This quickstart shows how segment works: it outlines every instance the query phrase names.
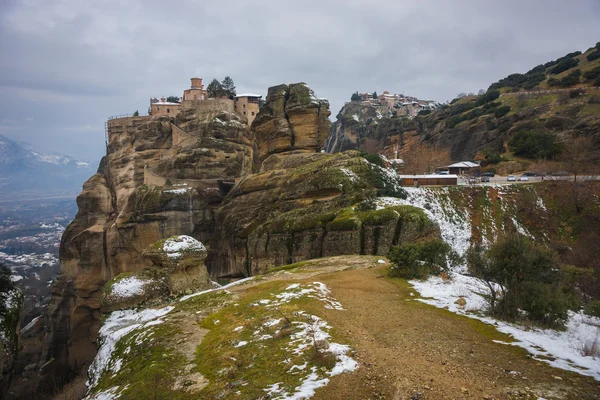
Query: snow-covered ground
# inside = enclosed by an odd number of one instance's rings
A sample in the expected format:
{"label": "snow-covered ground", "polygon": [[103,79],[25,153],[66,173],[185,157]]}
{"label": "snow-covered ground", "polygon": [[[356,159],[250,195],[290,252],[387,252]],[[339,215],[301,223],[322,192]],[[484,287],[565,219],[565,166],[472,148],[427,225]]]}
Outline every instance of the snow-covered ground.
{"label": "snow-covered ground", "polygon": [[[425,281],[410,281],[416,290],[423,297],[420,301],[494,325],[498,331],[511,335],[515,340],[509,344],[525,348],[537,359],[558,368],[574,371],[600,380],[600,357],[586,356],[585,352],[596,342],[596,346],[600,346],[600,319],[587,316],[581,313],[570,313],[565,331],[530,328],[497,320],[485,315],[487,304],[482,295],[488,294],[489,290],[480,280],[466,275],[466,264],[456,267],[449,281],[436,277],[432,277]],[[397,205],[411,205],[423,209],[429,218],[437,223],[440,227],[442,237],[460,255],[464,255],[470,246],[471,232],[471,224],[468,210],[460,210],[451,201],[447,195],[449,188],[409,188],[404,189],[409,193],[406,200],[394,198],[378,198],[378,207]],[[532,235],[513,217],[512,222],[518,231],[527,236]],[[455,303],[461,296],[467,302],[463,307]],[[538,201],[538,208],[545,208],[542,201]]]}
{"label": "snow-covered ground", "polygon": [[[99,331],[99,338],[100,348],[92,364],[89,369],[89,376],[88,387],[93,388],[99,381],[102,374],[109,371],[115,373],[119,371],[121,365],[121,361],[117,359],[113,359],[112,354],[118,341],[130,332],[154,325],[162,323],[161,317],[170,312],[175,307],[169,306],[161,309],[129,310],[115,311],[111,313],[102,325]],[[89,399],[95,399],[103,397],[94,396]]]}

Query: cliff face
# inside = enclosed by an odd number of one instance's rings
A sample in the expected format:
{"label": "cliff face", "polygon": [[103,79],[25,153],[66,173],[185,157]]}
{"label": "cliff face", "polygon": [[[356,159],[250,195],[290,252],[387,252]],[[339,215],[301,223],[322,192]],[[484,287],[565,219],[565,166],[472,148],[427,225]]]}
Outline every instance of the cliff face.
{"label": "cliff face", "polygon": [[253,157],[253,138],[242,116],[225,111],[197,112],[192,109],[180,113],[175,120],[164,117],[138,117],[112,122],[107,153],[97,173],[86,182],[77,200],[80,210],[63,235],[60,252],[62,272],[53,289],[53,298],[48,314],[48,328],[45,338],[41,372],[48,386],[67,378],[92,361],[97,351],[96,341],[104,285],[112,278],[124,272],[138,271],[153,266],[151,260],[143,255],[143,250],[156,241],[175,235],[190,235],[206,243],[213,228],[213,212],[237,178],[249,172]]}

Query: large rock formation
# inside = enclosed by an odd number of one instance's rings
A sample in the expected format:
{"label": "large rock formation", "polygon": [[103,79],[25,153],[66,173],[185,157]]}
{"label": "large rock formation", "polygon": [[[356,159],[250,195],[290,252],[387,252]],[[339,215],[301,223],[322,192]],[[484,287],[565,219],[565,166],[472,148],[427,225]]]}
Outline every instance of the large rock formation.
{"label": "large rock formation", "polygon": [[48,327],[40,366],[47,385],[58,384],[91,362],[97,351],[96,340],[102,303],[103,288],[108,281],[122,273],[138,271],[154,266],[152,261],[143,255],[143,250],[158,240],[181,234],[190,235],[206,243],[213,228],[213,213],[237,179],[251,171],[253,156],[253,138],[243,116],[225,111],[196,112],[193,108],[181,112],[175,120],[164,117],[135,117],[109,122],[109,146],[97,174],[88,180],[77,200],[80,210],[63,235],[60,252],[62,272],[53,289],[53,298],[48,314]]}
{"label": "large rock formation", "polygon": [[[412,210],[357,210],[356,205],[385,189],[393,193],[402,194],[397,181],[383,169],[366,161],[357,151],[333,155],[317,152],[324,145],[323,128],[325,115],[329,115],[326,103],[315,99],[303,84],[270,88],[266,105],[258,115],[253,125],[258,161],[262,161],[259,172],[244,177],[226,197],[216,216],[215,231],[207,262],[212,276],[247,276],[264,272],[267,268],[313,258],[344,254],[387,254],[391,246],[401,241],[432,233],[432,228],[418,222],[424,220]],[[411,221],[416,221],[418,228],[413,228]]]}
{"label": "large rock formation", "polygon": [[[87,181],[78,200],[79,212],[64,234],[61,245],[62,274],[54,286],[42,359],[40,366],[47,383],[58,383],[90,364],[97,350],[96,340],[101,313],[159,300],[163,296],[209,287],[208,273],[213,277],[244,276],[260,273],[271,267],[322,256],[346,254],[386,254],[392,245],[419,237],[437,234],[437,230],[420,211],[408,206],[377,210],[366,200],[377,194],[403,194],[398,181],[384,169],[368,162],[357,152],[330,154],[321,152],[329,130],[329,106],[326,100],[318,99],[304,83],[271,87],[264,106],[249,130],[242,116],[223,110],[184,110],[174,119],[163,117],[137,117],[109,122],[109,146],[97,174]],[[166,237],[187,235],[206,244],[208,254],[204,268],[204,254],[188,253],[176,261],[163,253]]]}
{"label": "large rock formation", "polygon": [[256,157],[259,162],[264,161],[269,155],[286,152],[313,152],[321,150],[329,134],[330,124],[328,118],[330,113],[328,100],[316,98],[313,91],[303,83],[281,85],[269,88],[266,103],[254,120],[252,128],[256,137],[257,152]]}

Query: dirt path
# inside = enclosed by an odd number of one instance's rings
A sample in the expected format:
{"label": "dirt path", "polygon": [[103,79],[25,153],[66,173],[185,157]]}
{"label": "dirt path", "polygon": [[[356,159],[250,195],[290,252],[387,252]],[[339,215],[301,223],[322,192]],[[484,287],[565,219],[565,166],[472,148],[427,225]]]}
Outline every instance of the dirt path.
{"label": "dirt path", "polygon": [[497,333],[491,326],[414,301],[410,294],[413,290],[404,282],[383,278],[384,266],[373,268],[331,273],[318,276],[318,280],[327,284],[335,298],[343,304],[345,311],[326,311],[325,318],[334,328],[356,351],[355,357],[360,363],[360,367],[354,374],[344,374],[334,377],[327,387],[319,390],[315,399],[450,399],[474,398],[479,399],[542,398],[551,399],[600,399],[600,383],[590,378],[550,367],[529,357],[526,352],[518,347],[494,343],[492,339],[507,340],[507,336]]}

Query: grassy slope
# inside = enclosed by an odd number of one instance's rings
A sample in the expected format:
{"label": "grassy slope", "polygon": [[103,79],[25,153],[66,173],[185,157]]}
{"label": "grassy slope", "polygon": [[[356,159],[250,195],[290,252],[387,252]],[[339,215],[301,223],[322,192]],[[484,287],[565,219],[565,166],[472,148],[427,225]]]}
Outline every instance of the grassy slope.
{"label": "grassy slope", "polygon": [[[361,256],[343,256],[310,261],[263,277],[260,281],[232,288],[232,293],[210,293],[176,304],[177,309],[164,318],[165,322],[148,330],[142,345],[131,345],[138,335],[128,335],[117,348],[117,356],[124,360],[122,370],[114,376],[105,376],[101,383],[102,388],[129,385],[122,393],[121,399],[169,398],[174,399],[218,398],[254,399],[266,395],[264,388],[277,381],[291,389],[299,384],[304,374],[289,374],[290,366],[304,363],[326,369],[331,366],[330,360],[315,360],[309,353],[291,357],[286,348],[290,343],[288,334],[275,334],[283,325],[264,326],[265,322],[286,316],[293,320],[302,317],[296,313],[301,310],[321,317],[331,325],[333,341],[351,345],[354,357],[361,364],[357,371],[332,377],[328,386],[317,390],[316,399],[410,398],[415,392],[427,392],[427,398],[457,398],[466,395],[504,397],[516,391],[548,398],[592,398],[598,386],[592,379],[552,368],[529,358],[522,349],[493,342],[510,342],[511,338],[496,331],[492,326],[414,301],[414,293],[407,281],[385,278],[385,267],[376,263],[377,257]],[[304,297],[281,306],[278,311],[256,306],[257,301],[272,298],[294,282],[309,286],[314,280],[326,283],[335,299],[340,301],[345,310],[324,309],[323,303],[313,298]],[[210,380],[201,392],[187,391],[198,382],[178,379],[183,376],[198,377],[198,372]],[[273,334],[275,338],[262,342],[253,340],[255,330],[262,334]],[[518,379],[509,371],[516,371],[528,380]],[[246,347],[234,347],[241,340],[248,340]],[[186,348],[196,349],[190,360]],[[173,389],[178,380],[181,384],[178,390]]]}

